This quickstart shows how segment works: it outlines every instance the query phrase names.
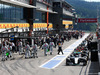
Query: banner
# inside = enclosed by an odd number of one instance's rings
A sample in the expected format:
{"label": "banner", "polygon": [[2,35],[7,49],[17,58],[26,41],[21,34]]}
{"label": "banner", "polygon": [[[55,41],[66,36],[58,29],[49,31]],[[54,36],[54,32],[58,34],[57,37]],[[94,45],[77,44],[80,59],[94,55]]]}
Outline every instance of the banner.
{"label": "banner", "polygon": [[63,20],[63,24],[73,24],[73,21],[65,20]]}
{"label": "banner", "polygon": [[[29,27],[29,24],[27,23],[0,23],[0,29],[11,28],[18,26],[19,28],[28,27]],[[33,28],[47,28],[47,23],[34,23],[33,26]],[[53,28],[53,24],[51,23],[50,22],[48,28]]]}
{"label": "banner", "polygon": [[97,18],[78,18],[78,23],[97,23]]}

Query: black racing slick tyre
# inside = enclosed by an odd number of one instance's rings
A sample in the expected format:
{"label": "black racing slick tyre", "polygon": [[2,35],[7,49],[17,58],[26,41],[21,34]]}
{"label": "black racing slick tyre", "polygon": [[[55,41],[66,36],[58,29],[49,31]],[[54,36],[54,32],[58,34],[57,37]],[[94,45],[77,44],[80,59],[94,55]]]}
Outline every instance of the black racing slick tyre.
{"label": "black racing slick tyre", "polygon": [[85,62],[83,62],[83,66],[86,66],[87,65],[87,61]]}
{"label": "black racing slick tyre", "polygon": [[67,58],[66,61],[66,66],[69,65],[68,62]]}
{"label": "black racing slick tyre", "polygon": [[69,65],[68,62],[66,62],[66,66]]}

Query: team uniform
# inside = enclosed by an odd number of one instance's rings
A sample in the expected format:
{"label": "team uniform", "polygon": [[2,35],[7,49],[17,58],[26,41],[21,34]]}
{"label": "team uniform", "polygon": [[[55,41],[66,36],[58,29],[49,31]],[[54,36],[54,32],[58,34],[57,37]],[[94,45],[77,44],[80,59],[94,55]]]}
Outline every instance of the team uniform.
{"label": "team uniform", "polygon": [[12,46],[7,45],[9,56],[10,57],[12,57]]}
{"label": "team uniform", "polygon": [[22,52],[22,42],[20,42],[22,41],[18,42],[19,54],[19,56]]}
{"label": "team uniform", "polygon": [[32,57],[35,57],[33,58],[38,57],[37,55],[37,51],[38,49],[36,44],[35,43],[32,47]]}
{"label": "team uniform", "polygon": [[27,58],[27,54],[29,58],[30,56],[30,47],[28,43],[25,47],[26,51],[25,52],[25,58]]}
{"label": "team uniform", "polygon": [[4,62],[6,58],[7,61],[6,51],[7,53],[8,50],[6,46],[2,46],[1,50],[2,52],[2,59]]}
{"label": "team uniform", "polygon": [[52,55],[53,50],[54,42],[50,42],[49,46],[50,48],[50,55]]}
{"label": "team uniform", "polygon": [[46,43],[45,42],[42,46],[42,47],[44,50],[44,55],[47,56],[47,54],[48,44]]}

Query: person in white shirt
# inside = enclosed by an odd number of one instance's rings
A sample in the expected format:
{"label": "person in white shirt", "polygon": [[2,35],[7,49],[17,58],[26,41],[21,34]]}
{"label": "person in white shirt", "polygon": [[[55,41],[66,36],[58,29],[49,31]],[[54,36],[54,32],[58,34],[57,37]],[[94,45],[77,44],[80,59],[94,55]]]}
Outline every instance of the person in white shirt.
{"label": "person in white shirt", "polygon": [[13,41],[11,44],[12,46],[12,50],[14,54],[15,51],[15,45]]}

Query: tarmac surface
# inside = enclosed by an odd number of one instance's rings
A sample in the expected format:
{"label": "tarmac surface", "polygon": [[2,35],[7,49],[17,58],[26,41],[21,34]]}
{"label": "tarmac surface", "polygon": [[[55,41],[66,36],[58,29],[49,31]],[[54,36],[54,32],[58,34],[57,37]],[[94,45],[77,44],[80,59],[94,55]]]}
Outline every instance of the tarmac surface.
{"label": "tarmac surface", "polygon": [[[99,72],[98,66],[98,62],[91,62],[90,58],[87,65],[88,66],[82,66],[78,65],[74,66],[66,66],[65,63],[66,61],[64,60],[60,65],[53,69],[48,69],[42,68],[39,66],[43,64],[52,58],[57,55],[57,51],[58,47],[56,47],[55,49],[54,47],[53,56],[52,54],[51,56],[49,51],[47,56],[44,56],[44,51],[40,49],[38,51],[38,58],[35,58],[25,59],[25,56],[23,55],[18,55],[18,53],[14,53],[14,55],[15,59],[13,60],[8,59],[8,60],[4,62],[2,61],[1,60],[1,55],[0,58],[0,75],[98,75],[98,70]],[[69,41],[65,41],[63,45],[63,49],[67,48],[69,46],[75,42],[76,41],[77,41],[76,39],[72,39],[72,40],[68,42]]]}

